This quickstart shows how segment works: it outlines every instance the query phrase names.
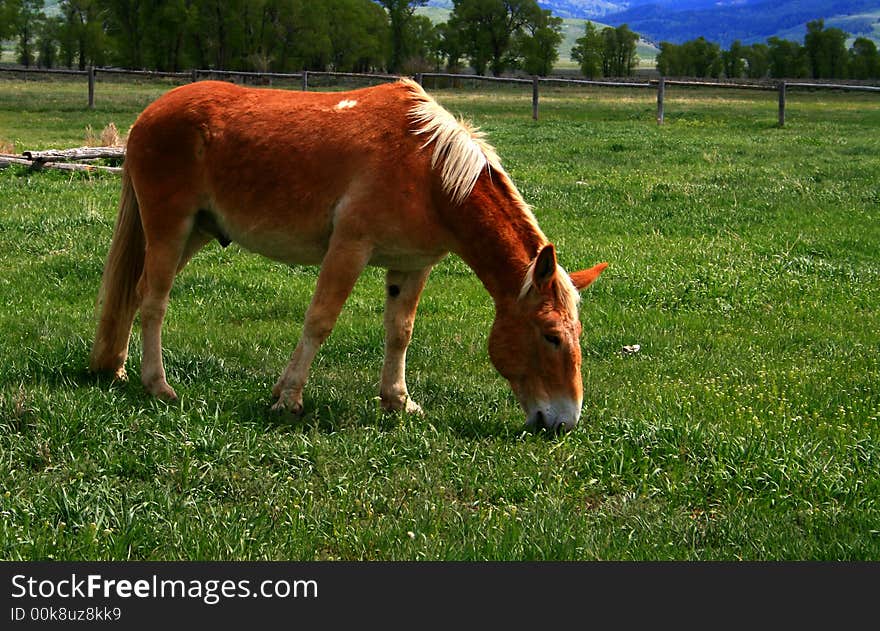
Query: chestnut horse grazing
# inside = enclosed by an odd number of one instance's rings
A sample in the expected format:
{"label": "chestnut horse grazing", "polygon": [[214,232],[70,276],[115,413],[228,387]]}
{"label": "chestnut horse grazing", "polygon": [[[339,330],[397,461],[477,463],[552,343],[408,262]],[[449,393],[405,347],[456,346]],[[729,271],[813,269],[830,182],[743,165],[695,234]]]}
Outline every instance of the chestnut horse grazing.
{"label": "chestnut horse grazing", "polygon": [[475,272],[495,301],[496,316],[489,340],[490,358],[497,369],[509,382],[531,425],[557,430],[573,428],[581,415],[582,395],[578,292],[596,279],[607,264],[569,275],[557,265],[555,251],[483,136],[452,116],[412,81],[404,81],[343,93],[307,93],[238,87],[224,82],[201,82],[174,89],[149,106],[136,121],[129,134],[119,211],[102,279],[100,320],[90,359],[90,368],[122,379],[135,312],[140,308],[143,346],[141,381],[151,394],[174,400],[162,362],[161,327],[174,277],[198,250],[215,238],[225,245],[232,240],[247,249],[288,264],[320,264],[319,276],[296,349],[273,389],[274,409],[301,413],[303,391],[313,359],[329,333],[365,265],[386,267],[385,351],[379,396],[385,409],[418,412],[405,383],[405,358],[419,298],[431,268],[449,252],[457,253]]}

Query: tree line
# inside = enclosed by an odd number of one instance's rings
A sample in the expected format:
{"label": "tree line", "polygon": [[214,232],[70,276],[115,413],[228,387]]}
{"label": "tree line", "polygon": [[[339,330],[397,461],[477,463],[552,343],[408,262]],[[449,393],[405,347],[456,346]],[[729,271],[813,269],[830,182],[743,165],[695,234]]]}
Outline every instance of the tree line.
{"label": "tree line", "polygon": [[[95,0],[62,0],[50,17],[45,13],[45,0],[0,0],[0,39],[14,40],[16,60],[24,66],[59,67],[116,66],[164,71],[179,71],[193,67],[222,70],[292,72],[305,69],[353,72],[383,71],[410,74],[444,69],[456,73],[469,66],[478,74],[500,75],[517,69],[532,75],[548,76],[557,61],[564,22],[533,0],[455,0],[448,21],[436,25],[415,10],[428,0]],[[657,71],[666,76],[749,78],[880,78],[880,56],[873,41],[862,37],[846,48],[847,34],[838,28],[825,28],[823,19],[809,22],[803,44],[771,36],[766,43],[744,45],[736,40],[727,51],[702,37],[680,44],[661,42],[656,61]],[[600,29],[589,21],[570,54],[586,77],[624,77],[634,75],[639,61],[636,49],[639,36],[625,25]]]}
{"label": "tree line", "polygon": [[880,79],[880,57],[876,44],[868,38],[859,37],[847,48],[848,34],[839,28],[825,28],[824,20],[809,21],[803,43],[772,37],[765,42],[747,45],[735,40],[728,50],[722,50],[718,45],[701,37],[681,44],[662,42],[657,57],[657,70],[665,76],[688,76],[706,78],[760,78]]}
{"label": "tree line", "polygon": [[535,0],[456,0],[448,22],[437,25],[414,11],[427,0],[167,0],[62,0],[53,14],[47,17],[44,0],[0,0],[0,39],[14,40],[16,61],[25,66],[78,67],[113,65],[135,69],[178,71],[189,68],[283,72],[303,70],[418,72],[448,68],[455,71],[467,63],[482,74],[488,70],[497,75],[519,68],[531,74],[548,74],[557,60],[563,20],[540,8]]}
{"label": "tree line", "polygon": [[[679,44],[661,41],[656,59],[656,69],[662,76],[684,76],[704,78],[751,78],[880,79],[880,56],[876,45],[872,40],[862,37],[856,38],[850,48],[846,47],[847,33],[837,28],[825,28],[824,19],[808,22],[803,44],[775,37],[768,38],[767,42],[744,45],[739,41],[734,41],[728,50],[722,50],[720,46],[701,37]],[[632,75],[638,61],[636,46],[639,36],[624,25],[615,28],[607,27],[600,31],[592,22],[585,25],[585,34],[577,40],[571,52],[572,59],[579,63],[582,74],[589,78]]]}

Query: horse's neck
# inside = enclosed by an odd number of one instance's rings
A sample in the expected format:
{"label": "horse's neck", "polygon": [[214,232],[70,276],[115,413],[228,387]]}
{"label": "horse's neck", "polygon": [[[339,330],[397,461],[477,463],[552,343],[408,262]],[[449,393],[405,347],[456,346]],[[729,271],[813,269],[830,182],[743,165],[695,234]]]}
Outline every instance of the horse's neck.
{"label": "horse's neck", "polygon": [[470,196],[461,205],[448,210],[454,221],[450,227],[457,240],[456,253],[473,269],[495,301],[518,296],[521,289],[525,271],[540,249],[547,241],[530,212],[524,205],[504,173],[494,173],[490,177],[484,172],[477,182]]}

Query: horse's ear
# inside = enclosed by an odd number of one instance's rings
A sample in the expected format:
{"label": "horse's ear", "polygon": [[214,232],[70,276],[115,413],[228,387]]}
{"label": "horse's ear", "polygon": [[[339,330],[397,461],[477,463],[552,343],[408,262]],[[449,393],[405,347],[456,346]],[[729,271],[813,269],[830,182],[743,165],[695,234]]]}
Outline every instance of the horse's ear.
{"label": "horse's ear", "polygon": [[557,268],[557,264],[554,246],[551,244],[544,246],[538,255],[535,263],[532,282],[535,287],[540,291],[546,289],[552,281],[556,273]]}
{"label": "horse's ear", "polygon": [[570,277],[577,290],[581,291],[593,283],[608,266],[608,262],[603,262],[589,269],[579,271],[571,273]]}

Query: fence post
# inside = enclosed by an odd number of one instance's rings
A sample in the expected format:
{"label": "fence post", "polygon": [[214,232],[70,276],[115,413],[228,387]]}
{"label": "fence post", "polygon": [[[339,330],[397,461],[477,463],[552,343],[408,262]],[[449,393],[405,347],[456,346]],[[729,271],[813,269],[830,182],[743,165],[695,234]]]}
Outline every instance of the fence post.
{"label": "fence post", "polygon": [[785,121],[786,90],[786,83],[783,81],[779,83],[778,90],[778,125],[780,128],[784,127]]}
{"label": "fence post", "polygon": [[88,105],[89,109],[95,109],[95,77],[96,75],[94,66],[88,66]]}
{"label": "fence post", "polygon": [[532,116],[533,120],[538,120],[539,97],[539,80],[537,76],[533,76],[533,81],[532,104]]}
{"label": "fence post", "polygon": [[664,122],[665,113],[664,109],[665,87],[665,77],[661,76],[658,81],[657,96],[657,124],[661,126]]}
{"label": "fence post", "polygon": [[198,70],[196,69],[192,69],[191,72],[191,82],[194,83],[198,81]]}
{"label": "fence post", "polygon": [[423,77],[422,73],[417,73],[415,76],[415,80],[419,85],[423,85]]}
{"label": "fence post", "polygon": [[308,72],[307,70],[303,70],[302,75],[302,88],[303,92],[308,90]]}

